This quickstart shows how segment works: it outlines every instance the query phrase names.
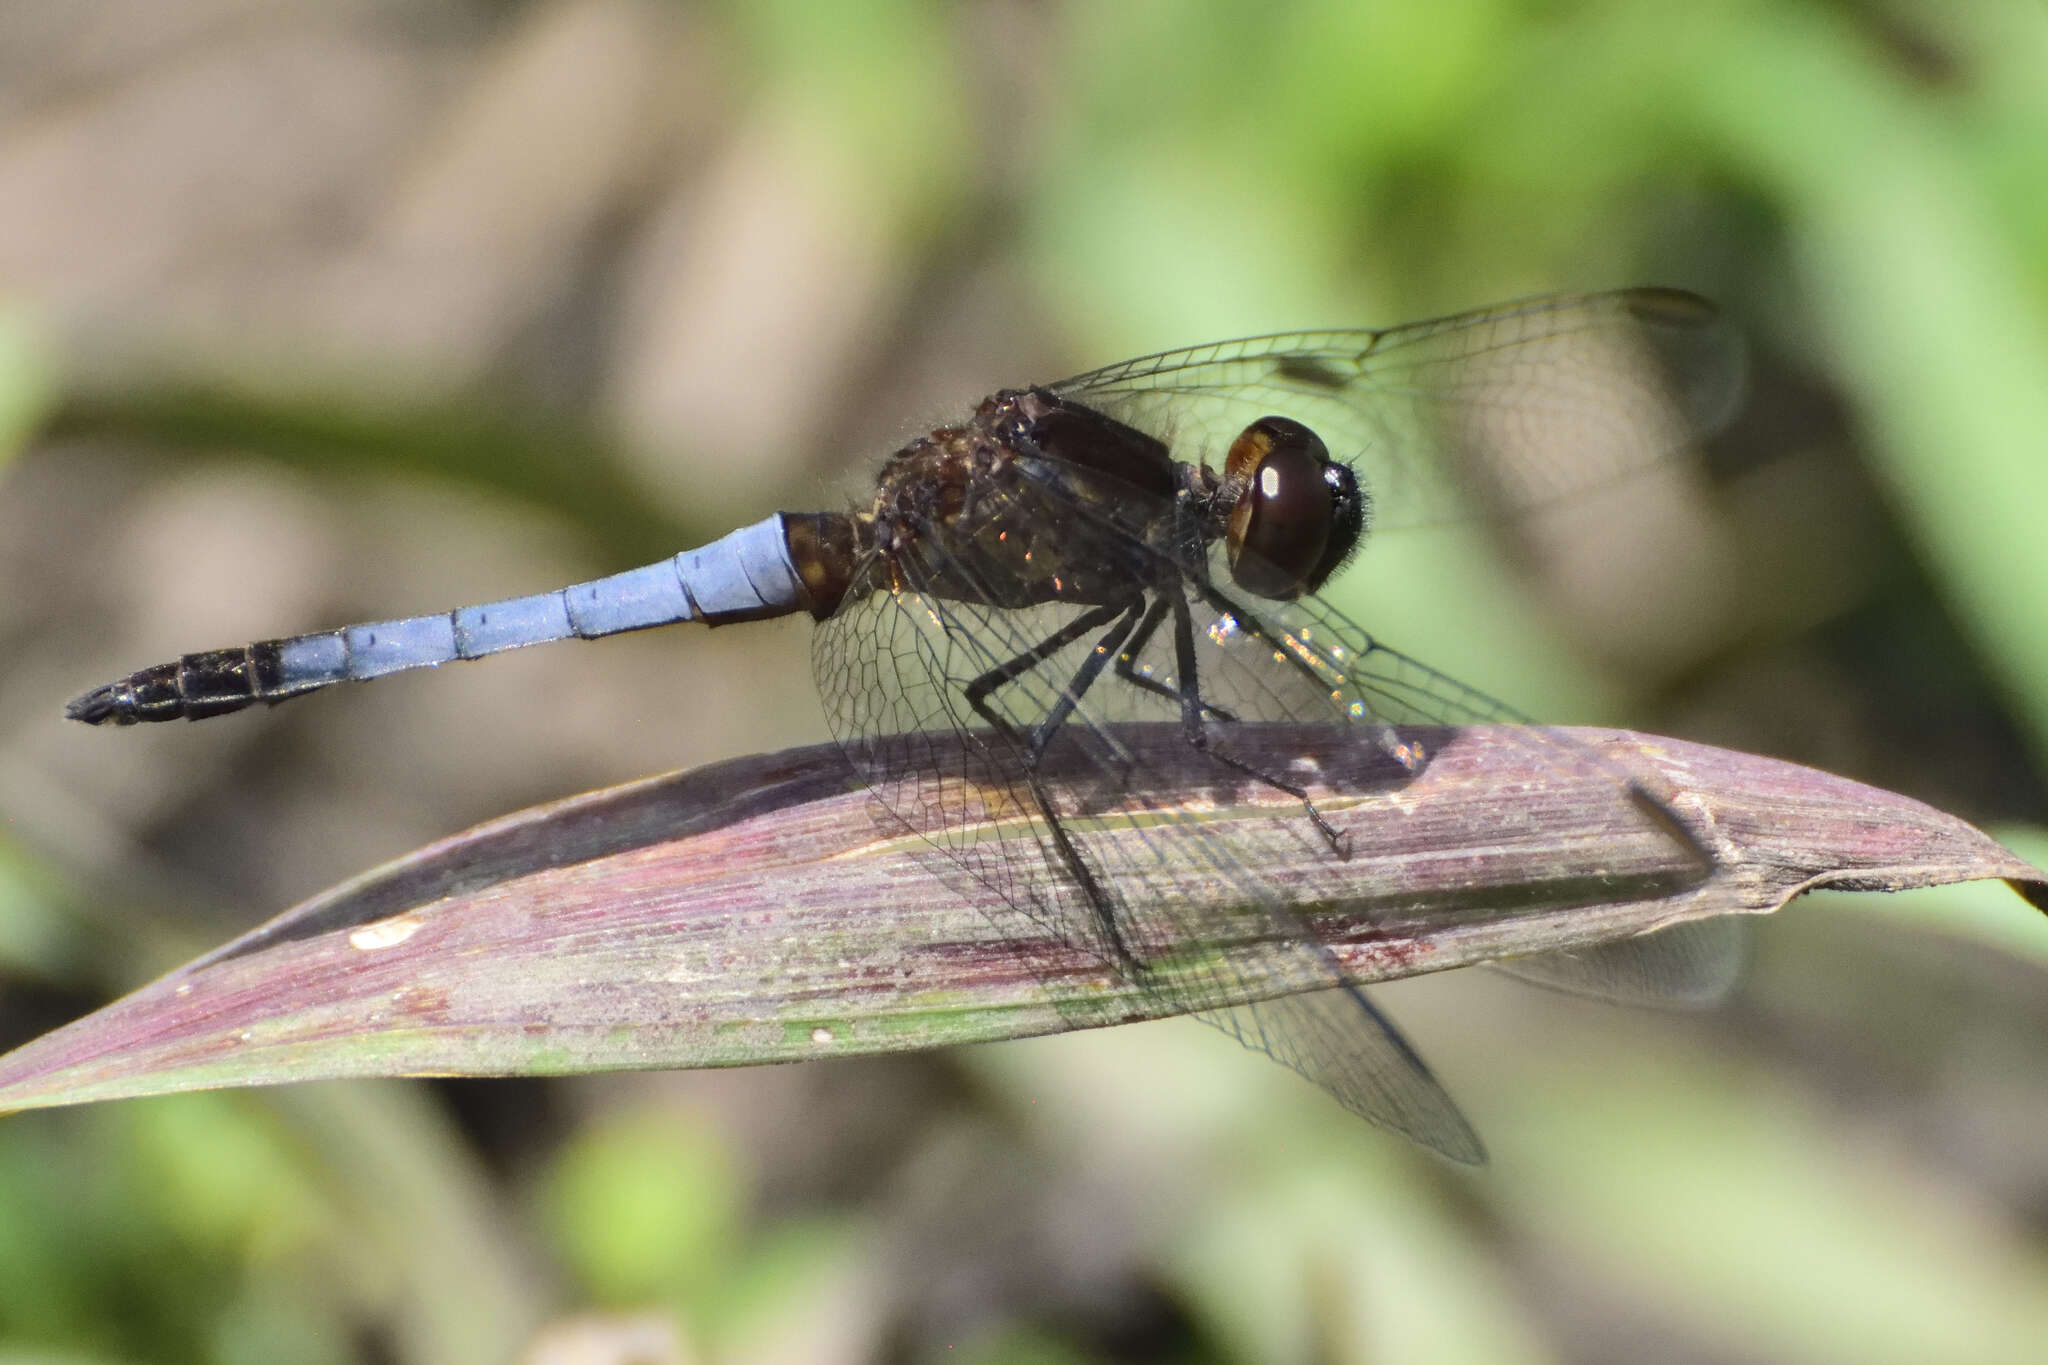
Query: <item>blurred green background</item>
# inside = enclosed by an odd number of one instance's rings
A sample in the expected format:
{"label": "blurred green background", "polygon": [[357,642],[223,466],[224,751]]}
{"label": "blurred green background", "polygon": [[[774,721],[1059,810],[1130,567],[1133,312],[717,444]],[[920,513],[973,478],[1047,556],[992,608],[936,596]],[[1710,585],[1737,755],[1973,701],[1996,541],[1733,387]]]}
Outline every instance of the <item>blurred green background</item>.
{"label": "blurred green background", "polygon": [[[1671,283],[1719,298],[1752,338],[1752,401],[1680,499],[1556,542],[1451,529],[1376,542],[1335,592],[1389,641],[1549,719],[1622,723],[1806,761],[1914,794],[1991,827],[2037,861],[2048,848],[2048,535],[2048,12],[2035,0],[1645,0],[1134,4],[293,0],[8,0],[0,31],[0,1022],[21,1042],[348,875],[495,813],[645,773],[824,737],[801,622],[542,650],[202,726],[102,734],[60,720],[73,692],[181,650],[539,590],[669,552],[775,509],[839,505],[891,446],[992,390],[1178,344],[1287,327],[1389,323],[1551,290]],[[1456,1171],[1361,1125],[1306,1085],[1186,1021],[926,1057],[573,1081],[318,1086],[117,1105],[0,1121],[0,1358],[77,1362],[606,1361],[2039,1361],[2048,1322],[2048,925],[1995,885],[1897,898],[1810,898],[1763,927],[1751,983],[1712,1015],[1641,1016],[1464,973],[1384,991],[1493,1148],[1491,1168]]]}

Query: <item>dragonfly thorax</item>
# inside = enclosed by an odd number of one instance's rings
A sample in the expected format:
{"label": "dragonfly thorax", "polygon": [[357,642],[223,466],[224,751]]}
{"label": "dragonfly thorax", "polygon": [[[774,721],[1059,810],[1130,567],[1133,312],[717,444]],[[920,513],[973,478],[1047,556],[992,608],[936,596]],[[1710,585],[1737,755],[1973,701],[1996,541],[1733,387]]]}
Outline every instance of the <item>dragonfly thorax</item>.
{"label": "dragonfly thorax", "polygon": [[967,423],[939,428],[899,449],[880,473],[872,515],[872,549],[880,563],[875,586],[920,591],[1012,609],[1056,601],[1087,606],[1121,601],[1180,572],[1172,549],[1179,470],[1163,443],[1104,414],[1040,390],[1004,390],[985,400]]}

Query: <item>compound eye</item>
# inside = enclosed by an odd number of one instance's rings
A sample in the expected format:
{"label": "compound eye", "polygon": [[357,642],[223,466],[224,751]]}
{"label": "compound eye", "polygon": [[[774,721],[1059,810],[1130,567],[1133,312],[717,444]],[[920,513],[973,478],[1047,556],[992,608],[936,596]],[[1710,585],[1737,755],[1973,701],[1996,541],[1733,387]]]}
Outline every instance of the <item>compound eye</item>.
{"label": "compound eye", "polygon": [[1242,589],[1264,598],[1286,600],[1314,591],[1334,564],[1328,550],[1340,513],[1341,482],[1330,473],[1344,468],[1331,462],[1325,444],[1311,429],[1286,417],[1268,416],[1250,425],[1233,442],[1226,464],[1226,482],[1240,490],[1227,521],[1227,549],[1233,578]]}

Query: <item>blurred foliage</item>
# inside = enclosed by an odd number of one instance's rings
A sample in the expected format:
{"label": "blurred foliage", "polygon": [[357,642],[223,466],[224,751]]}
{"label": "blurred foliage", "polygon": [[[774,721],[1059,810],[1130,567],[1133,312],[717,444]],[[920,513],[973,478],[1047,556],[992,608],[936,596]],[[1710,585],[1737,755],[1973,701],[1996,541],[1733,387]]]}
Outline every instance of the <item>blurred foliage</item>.
{"label": "blurred foliage", "polygon": [[[975,376],[1013,383],[1217,335],[1405,320],[1534,292],[1658,281],[1721,299],[1755,338],[1756,401],[1717,451],[1709,510],[1735,578],[1622,570],[1671,644],[1631,647],[1472,529],[1383,546],[1339,590],[1388,639],[1549,717],[1635,722],[1827,765],[1993,820],[2038,857],[2048,805],[2048,460],[2047,14],[2036,0],[1735,0],[1684,8],[1642,0],[1147,0],[1126,4],[561,3],[283,6],[259,23],[235,0],[145,3],[74,43],[87,9],[37,0],[0,25],[0,457],[7,713],[0,923],[10,1038],[30,1037],[134,982],[172,916],[202,904],[246,916],[493,809],[701,756],[599,683],[560,700],[561,749],[523,750],[541,722],[463,730],[487,704],[373,699],[200,740],[52,736],[67,679],[200,641],[105,584],[194,487],[256,488],[264,509],[314,498],[291,550],[367,577],[398,552],[322,561],[321,535],[427,540],[431,484],[484,511],[463,551],[530,515],[541,562],[624,564],[719,527],[725,504],[804,506]],[[366,1085],[145,1102],[0,1122],[0,1350],[77,1361],[494,1361],[583,1304],[673,1314],[703,1359],[1276,1360],[2034,1361],[2048,1332],[2048,1084],[2040,1059],[2043,926],[1999,887],[1795,910],[1763,936],[1755,985],[1713,1019],[1650,1018],[1447,980],[1387,992],[1494,1142],[1497,1166],[1469,1179],[1395,1147],[1274,1068],[1189,1028],[1155,1027],[986,1049],[952,1063],[799,1068],[613,1085],[429,1093]],[[224,123],[199,121],[177,155],[65,160],[64,119],[272,41],[308,54],[266,98],[279,120],[326,50],[452,114],[393,139],[414,150],[456,141],[470,89],[574,23],[632,12],[683,25],[636,128],[697,121],[644,159],[552,274],[507,251],[531,307],[474,368],[350,356],[350,331],[295,303],[269,332],[204,302],[195,336],[164,320],[224,280],[290,299],[280,239],[343,240],[377,216],[351,195],[295,199],[270,226]],[[635,256],[688,264],[726,240],[766,243],[768,289],[681,328],[797,370],[818,413],[781,464],[740,419],[797,403],[746,392],[660,438],[700,505],[651,491],[606,376],[629,346],[605,320],[644,303]],[[660,233],[662,186],[730,176],[732,201],[799,204],[798,222]],[[93,172],[165,194],[79,215],[43,275],[13,244]],[[151,263],[148,234],[181,213],[248,232]],[[232,504],[207,530],[230,568],[200,576],[210,601],[249,580]],[[774,675],[696,642],[759,711]],[[562,184],[592,150],[519,145]],[[427,153],[367,185],[408,203]],[[397,606],[343,581],[321,610]],[[712,742],[769,743],[727,715]],[[706,285],[764,276],[709,258]],[[616,731],[615,771],[583,754]],[[419,276],[459,275],[460,249]]]}
{"label": "blurred foliage", "polygon": [[742,1194],[730,1154],[721,1149],[714,1135],[656,1116],[621,1115],[585,1131],[557,1160],[549,1200],[559,1240],[575,1272],[600,1304],[631,1305],[652,1300],[696,1302],[730,1261]]}
{"label": "blurred foliage", "polygon": [[39,350],[23,310],[0,306],[0,470],[36,429],[53,394],[48,360]]}
{"label": "blurred foliage", "polygon": [[137,1106],[89,1124],[23,1118],[0,1131],[0,1227],[4,1227],[4,1315],[12,1347],[94,1351],[93,1359],[179,1360],[348,1359],[348,1323],[334,1320],[335,1301],[289,1268],[288,1254],[302,1247],[317,1197],[308,1181],[314,1173],[294,1164],[238,1098],[207,1096],[163,1106]]}

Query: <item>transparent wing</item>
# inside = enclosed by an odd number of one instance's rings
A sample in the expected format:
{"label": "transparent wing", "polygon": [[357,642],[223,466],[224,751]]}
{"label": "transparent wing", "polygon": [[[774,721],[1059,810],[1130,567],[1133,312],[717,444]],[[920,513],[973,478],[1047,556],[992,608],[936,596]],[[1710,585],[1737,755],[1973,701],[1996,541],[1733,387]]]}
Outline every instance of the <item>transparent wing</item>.
{"label": "transparent wing", "polygon": [[1639,1007],[1661,1006],[1702,1007],[1720,1003],[1734,990],[1746,969],[1750,948],[1747,922],[1732,915],[1681,924],[1645,935],[1582,949],[1534,955],[1488,964],[1506,975],[1557,990]]}
{"label": "transparent wing", "polygon": [[[1573,780],[1591,774],[1633,791],[1646,828],[1671,834],[1680,822],[1656,797],[1591,749],[1559,731],[1536,725],[1504,704],[1374,640],[1338,612],[1315,599],[1288,605],[1253,600],[1226,604],[1237,629],[1225,632],[1253,648],[1273,640],[1299,671],[1312,673],[1326,686],[1329,699],[1353,724],[1392,726],[1504,725],[1531,758]],[[1749,957],[1748,924],[1727,916],[1678,925],[1649,935],[1578,949],[1512,959],[1488,965],[1526,982],[1625,1005],[1698,1007],[1722,1001],[1742,979]],[[1672,840],[1674,891],[1713,875],[1711,856],[1702,848]],[[1403,752],[1404,763],[1427,762],[1425,753]]]}
{"label": "transparent wing", "polygon": [[[1051,713],[1100,635],[1085,634],[986,700],[997,724],[967,702],[968,689],[993,670],[1040,647],[1082,614],[1072,607],[1006,610],[926,593],[911,584],[852,602],[818,630],[815,656],[821,690],[848,758],[885,806],[978,883],[978,895],[1076,1027],[1116,1022],[1090,984],[1107,972],[1126,978],[1298,1071],[1364,1117],[1463,1162],[1484,1160],[1483,1148],[1457,1106],[1391,1021],[1346,981],[1337,960],[1285,905],[1341,897],[1340,865],[1297,803],[1251,791],[1244,777],[1171,743],[1166,754],[1120,746],[1120,724],[1177,717],[1177,703],[1112,676],[1089,688],[1036,761],[1021,740]],[[1131,796],[1176,788],[1191,779],[1207,784],[1216,804],[1262,799],[1264,810],[1222,821]],[[1396,785],[1406,773],[1382,761],[1357,777],[1358,787]],[[1171,644],[1154,636],[1140,664],[1163,678]],[[1287,687],[1277,676],[1266,685],[1267,715],[1279,712]],[[1306,991],[1235,1007],[1228,1002],[1260,991]],[[1287,702],[1297,715],[1328,711],[1309,702]]]}
{"label": "transparent wing", "polygon": [[[1461,1160],[1482,1159],[1476,1136],[1413,1048],[1345,977],[1333,952],[1294,907],[1350,900],[1355,878],[1290,784],[1371,800],[1399,788],[1428,757],[1394,726],[1525,723],[1512,709],[1380,644],[1324,603],[1247,600],[1229,590],[1219,548],[1170,563],[1155,530],[1170,508],[1070,465],[1043,477],[977,482],[969,497],[987,555],[934,543],[882,570],[871,562],[817,638],[814,664],[835,734],[882,804],[961,869],[1076,1025],[1116,1021],[1098,985],[1107,973],[1203,1018],[1321,1084],[1354,1111]],[[1380,525],[1426,522],[1485,508],[1518,512],[1620,476],[1679,447],[1726,416],[1739,383],[1740,349],[1706,302],[1665,290],[1536,301],[1382,332],[1334,332],[1251,339],[1141,359],[1053,385],[1059,393],[1161,437],[1176,458],[1217,464],[1242,426],[1275,411],[1315,426],[1335,454],[1359,463]],[[976,581],[1007,537],[1104,581],[1094,557],[1106,549],[1133,567],[1131,597],[1021,607],[1017,583]],[[1303,758],[1285,773],[1259,772],[1231,753],[1250,726],[1298,726]],[[1534,727],[1518,735],[1544,762],[1634,786],[1581,744]],[[1183,692],[1200,693],[1199,738],[1185,739]],[[1585,985],[1601,974],[1582,958],[1551,973]],[[1350,745],[1314,750],[1336,721],[1350,722]],[[1144,722],[1176,742],[1139,744],[1130,727]],[[1185,804],[1142,799],[1184,790]]]}
{"label": "transparent wing", "polygon": [[[1537,725],[1504,704],[1374,640],[1337,611],[1314,599],[1294,604],[1270,604],[1254,600],[1228,604],[1258,623],[1232,633],[1258,643],[1273,639],[1300,670],[1312,672],[1327,686],[1329,698],[1352,723],[1388,726],[1502,724],[1532,759],[1575,781],[1590,774],[1632,791],[1644,828],[1674,835],[1683,823],[1656,797],[1589,747],[1558,731]],[[1725,916],[1673,926],[1655,933],[1574,950],[1525,956],[1487,965],[1518,979],[1571,993],[1636,1007],[1710,1005],[1724,999],[1742,979],[1749,957],[1748,923]],[[1672,839],[1672,891],[1713,875],[1712,857],[1704,848]],[[1428,755],[1409,751],[1403,761],[1423,763]]]}
{"label": "transparent wing", "polygon": [[1352,462],[1373,501],[1373,524],[1384,527],[1430,524],[1484,511],[1511,516],[1605,484],[1675,452],[1726,422],[1738,402],[1744,366],[1740,336],[1707,300],[1673,289],[1636,289],[1539,299],[1389,329],[1293,333],[1224,342],[1146,357],[1070,378],[1048,387],[1162,438],[1179,459],[1220,465],[1231,441],[1251,420],[1277,412],[1315,428],[1335,457]]}
{"label": "transparent wing", "polygon": [[1245,1007],[1203,1013],[1198,1016],[1251,1048],[1275,1058],[1327,1091],[1354,1113],[1462,1162],[1479,1165],[1487,1159],[1482,1142],[1458,1108],[1393,1022],[1356,986],[1288,996]]}
{"label": "transparent wing", "polygon": [[[914,559],[891,588],[874,562],[815,640],[815,670],[837,737],[883,805],[967,872],[1066,1014],[1078,1025],[1114,1022],[1087,984],[1109,971],[1155,992],[1322,1085],[1354,1111],[1462,1161],[1483,1159],[1477,1137],[1413,1048],[1345,976],[1335,956],[1291,906],[1349,900],[1355,878],[1299,801],[1279,790],[1291,774],[1255,775],[1231,763],[1232,732],[1254,724],[1304,727],[1304,764],[1334,790],[1365,797],[1399,788],[1412,771],[1382,730],[1394,724],[1466,724],[1520,719],[1493,700],[1381,645],[1321,604],[1245,606],[1211,588],[1209,564],[1152,565],[1143,577],[1173,584],[1120,607],[998,607],[1002,584],[975,585],[956,556],[940,583]],[[1075,497],[1029,482],[980,492],[990,538],[1060,524],[1070,545],[1121,536],[1158,509]],[[1180,740],[1179,657],[1189,649],[1207,720],[1205,751]],[[1339,719],[1361,723],[1347,747],[1312,754],[1307,746]],[[1161,749],[1125,745],[1123,727],[1148,721],[1174,738]],[[1190,806],[1166,807],[1142,794],[1188,790]],[[1106,646],[1122,667],[1088,668]],[[1230,1003],[1260,993],[1276,997],[1237,1007]]]}

